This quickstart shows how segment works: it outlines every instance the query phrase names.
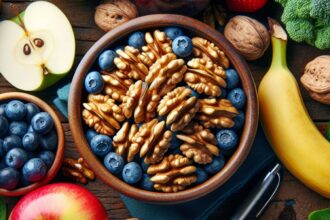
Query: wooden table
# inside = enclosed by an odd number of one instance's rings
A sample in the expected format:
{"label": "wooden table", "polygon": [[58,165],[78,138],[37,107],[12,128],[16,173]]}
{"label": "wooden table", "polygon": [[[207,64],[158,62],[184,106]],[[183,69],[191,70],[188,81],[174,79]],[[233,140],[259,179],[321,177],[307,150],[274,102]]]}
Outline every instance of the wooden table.
{"label": "wooden table", "polygon": [[[285,170],[284,178],[279,191],[261,218],[266,220],[277,219],[282,211],[287,200],[295,200],[294,209],[296,213],[297,219],[305,219],[309,212],[313,210],[330,207],[330,201],[318,195],[305,187],[294,177]],[[75,68],[85,53],[104,33],[99,29],[95,25],[93,16],[95,7],[98,1],[88,0],[55,0],[54,3],[63,10],[68,17],[74,29],[77,47],[76,52],[75,64],[71,72],[71,78]],[[86,185],[86,188],[99,197],[106,208],[111,219],[125,219],[131,217],[124,205],[119,198],[119,194],[104,184],[99,179]],[[307,62],[319,55],[326,54],[330,54],[330,50],[321,51],[304,44],[298,44],[290,42],[288,48],[288,63],[289,67],[298,79],[299,79]],[[312,100],[307,94],[305,90],[301,88],[304,100],[310,115],[323,133],[326,127],[326,123],[330,118],[330,106],[323,105]],[[269,66],[271,58],[270,49],[262,59],[249,63],[250,68],[257,85]],[[15,16],[11,3],[21,11],[33,0],[4,0],[0,12],[0,20],[7,19]],[[77,157],[79,156],[75,148],[69,127],[68,121],[62,118],[63,125],[66,137],[66,156]],[[276,4],[272,3],[268,7],[269,10],[264,10],[260,15],[263,19],[268,16],[279,17],[280,9]],[[0,75],[0,93],[13,91],[17,91]],[[50,100],[55,96],[55,92],[48,91],[34,94],[46,100]],[[223,219],[224,213],[224,209],[220,209],[209,218],[212,219]],[[16,203],[18,199],[10,198],[5,198],[9,205],[9,210]],[[235,199],[231,199],[233,200],[228,206],[231,211],[235,205]],[[233,197],[239,198],[245,193],[243,192]]]}

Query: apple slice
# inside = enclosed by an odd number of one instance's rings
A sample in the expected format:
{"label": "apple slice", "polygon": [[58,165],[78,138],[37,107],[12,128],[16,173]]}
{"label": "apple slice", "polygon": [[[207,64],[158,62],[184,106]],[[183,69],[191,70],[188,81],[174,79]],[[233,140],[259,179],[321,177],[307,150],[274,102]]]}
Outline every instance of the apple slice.
{"label": "apple slice", "polygon": [[26,9],[23,15],[22,14],[10,21],[6,21],[0,22],[0,72],[13,86],[26,91],[32,91],[41,90],[53,84],[67,74],[71,68],[73,64],[75,52],[75,41],[72,28],[68,20],[61,10],[51,3],[42,1],[38,1],[30,4]]}

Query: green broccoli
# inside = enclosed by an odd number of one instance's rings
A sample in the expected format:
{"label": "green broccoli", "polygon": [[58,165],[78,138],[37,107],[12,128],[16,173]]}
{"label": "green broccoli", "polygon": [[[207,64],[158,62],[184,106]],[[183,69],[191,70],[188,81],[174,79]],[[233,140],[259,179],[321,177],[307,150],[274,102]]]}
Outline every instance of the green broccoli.
{"label": "green broccoli", "polygon": [[286,25],[286,29],[291,39],[297,42],[305,42],[311,45],[315,46],[320,49],[325,49],[330,48],[330,0],[274,0],[281,4],[284,8],[281,18],[282,22]]}

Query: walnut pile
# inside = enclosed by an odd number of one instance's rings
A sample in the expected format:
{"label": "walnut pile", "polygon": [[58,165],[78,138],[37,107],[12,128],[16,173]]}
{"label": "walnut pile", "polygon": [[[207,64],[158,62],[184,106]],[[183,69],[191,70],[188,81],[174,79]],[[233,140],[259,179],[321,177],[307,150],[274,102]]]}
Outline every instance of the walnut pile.
{"label": "walnut pile", "polygon": [[238,111],[232,104],[229,100],[225,99],[217,99],[214,98],[210,99],[200,99],[199,101],[200,107],[198,113],[196,117],[205,128],[230,128],[234,126],[234,123],[233,118],[237,116],[238,115]]}
{"label": "walnut pile", "polygon": [[152,36],[151,32],[150,34],[148,31],[145,35],[145,39],[147,43],[147,45],[142,47],[143,53],[144,55],[154,62],[155,62],[161,57],[169,53],[172,53],[172,46],[171,48],[172,41],[167,37],[165,33],[158,30],[155,30]]}
{"label": "walnut pile", "polygon": [[190,96],[192,91],[185,87],[178,87],[164,96],[157,107],[157,111],[160,116],[166,116],[166,125],[171,126],[171,131],[178,131],[183,129],[194,117],[196,113],[199,109],[198,99],[194,96]]}
{"label": "walnut pile", "polygon": [[175,155],[171,155],[164,157],[162,161],[158,164],[152,165],[148,168],[147,173],[152,176],[150,180],[154,183],[154,188],[159,191],[168,192],[175,192],[184,190],[188,186],[196,182],[197,180],[196,173],[195,175],[196,168],[189,159],[181,155],[177,154]]}
{"label": "walnut pile", "polygon": [[185,156],[193,159],[195,163],[202,164],[207,164],[212,162],[212,156],[219,156],[219,149],[217,146],[215,137],[211,131],[196,123],[197,124],[192,124],[188,126],[183,130],[183,134],[176,134],[178,139],[184,142],[180,147],[180,149]]}

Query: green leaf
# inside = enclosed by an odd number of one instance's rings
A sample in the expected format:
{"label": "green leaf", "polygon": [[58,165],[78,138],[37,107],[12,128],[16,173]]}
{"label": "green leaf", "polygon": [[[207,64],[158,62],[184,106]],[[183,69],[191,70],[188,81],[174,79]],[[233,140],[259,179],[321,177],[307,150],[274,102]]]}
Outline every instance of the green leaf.
{"label": "green leaf", "polygon": [[6,212],[6,205],[3,198],[1,196],[0,198],[0,220],[6,220],[7,213]]}
{"label": "green leaf", "polygon": [[311,212],[308,217],[308,220],[329,220],[330,218],[330,208],[326,208],[328,209],[319,210]]}

